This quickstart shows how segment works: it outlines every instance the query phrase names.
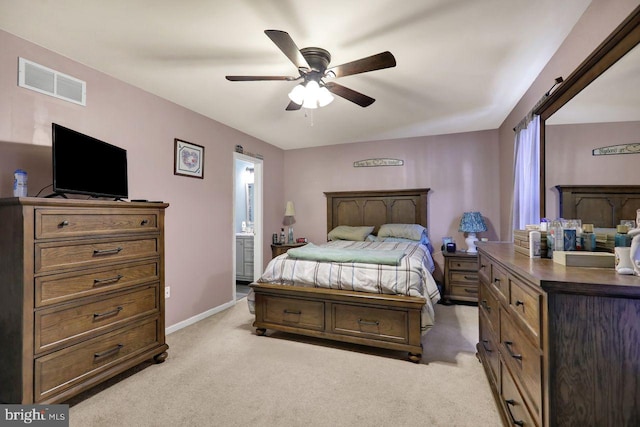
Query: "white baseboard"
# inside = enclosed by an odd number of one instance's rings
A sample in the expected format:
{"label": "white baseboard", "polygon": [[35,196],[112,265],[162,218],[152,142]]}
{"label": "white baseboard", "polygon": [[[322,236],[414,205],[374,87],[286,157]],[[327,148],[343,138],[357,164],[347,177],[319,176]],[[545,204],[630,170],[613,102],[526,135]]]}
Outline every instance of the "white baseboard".
{"label": "white baseboard", "polygon": [[231,301],[224,304],[213,308],[204,312],[165,328],[165,334],[167,335],[174,332],[191,325],[206,318],[225,310],[234,306],[237,301]]}

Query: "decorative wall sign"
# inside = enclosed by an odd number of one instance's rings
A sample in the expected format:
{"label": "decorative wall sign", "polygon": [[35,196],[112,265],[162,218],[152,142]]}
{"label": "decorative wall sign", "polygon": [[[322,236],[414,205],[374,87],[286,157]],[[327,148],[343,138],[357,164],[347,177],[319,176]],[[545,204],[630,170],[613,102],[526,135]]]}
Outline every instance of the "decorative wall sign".
{"label": "decorative wall sign", "polygon": [[176,138],[175,140],[174,157],[174,174],[198,178],[203,179],[204,155],[204,147],[199,145],[180,140]]}
{"label": "decorative wall sign", "polygon": [[626,144],[609,146],[598,148],[592,150],[592,156],[605,155],[628,154],[640,154],[640,143],[634,143],[632,144]]}
{"label": "decorative wall sign", "polygon": [[354,162],[353,165],[355,167],[369,167],[390,166],[403,166],[405,161],[397,159],[381,158],[377,158],[375,159],[367,159]]}

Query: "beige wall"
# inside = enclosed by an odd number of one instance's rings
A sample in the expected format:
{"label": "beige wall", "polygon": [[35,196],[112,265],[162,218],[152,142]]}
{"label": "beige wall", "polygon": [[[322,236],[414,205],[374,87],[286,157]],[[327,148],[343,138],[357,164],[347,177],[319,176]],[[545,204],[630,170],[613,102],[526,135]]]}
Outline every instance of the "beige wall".
{"label": "beige wall", "polygon": [[[169,326],[232,301],[233,171],[233,151],[236,144],[244,145],[245,150],[264,156],[264,250],[266,261],[270,256],[270,233],[280,222],[284,200],[283,191],[283,151],[214,121],[4,32],[0,32],[0,197],[12,197],[12,175],[16,168],[25,168],[29,176],[29,196],[34,195],[43,187],[51,183],[51,123],[55,122],[126,149],[128,157],[129,197],[170,202],[166,215],[166,285],[171,287],[171,298],[167,300],[166,324]],[[19,56],[36,62],[87,82],[87,106],[83,107],[18,87],[17,82],[17,65]],[[205,146],[204,180],[173,175],[173,157],[174,137]]]}
{"label": "beige wall", "polygon": [[[505,239],[509,237],[508,231],[512,228],[510,220],[511,199],[508,195],[512,193],[513,175],[513,150],[514,134],[513,129],[518,123],[552,85],[556,77],[561,76],[566,78],[639,4],[637,0],[593,0],[585,12],[561,46],[525,94],[499,128],[499,145],[500,191],[503,196],[500,202],[500,221],[502,233],[500,238]],[[602,170],[593,171],[589,181],[609,180],[609,172]],[[618,159],[608,159],[615,163],[625,156],[612,156]],[[547,183],[547,189],[556,184]]]}
{"label": "beige wall", "polygon": [[[429,220],[429,235],[438,253],[443,236],[452,236],[461,247],[465,247],[463,234],[457,231],[463,211],[475,210],[480,211],[486,219],[489,230],[480,236],[496,239],[499,233],[499,176],[497,166],[498,149],[497,130],[416,138],[337,145],[306,149],[285,151],[285,193],[287,200],[294,201],[296,212],[295,236],[305,236],[314,242],[326,242],[326,200],[323,193],[328,191],[377,190],[430,187],[428,216]],[[352,162],[371,158],[391,158],[403,160],[404,166],[366,167],[355,168]],[[441,255],[437,254],[435,258],[441,270],[443,265]]]}
{"label": "beige wall", "polygon": [[595,185],[636,184],[640,183],[640,155],[636,154],[592,156],[592,149],[613,145],[639,143],[640,127],[640,122],[621,122],[619,123],[606,123],[571,125],[557,125],[547,126],[547,146],[546,161],[547,169],[546,180],[547,184],[546,207],[547,217],[554,218],[559,217],[558,194],[555,189],[555,185]]}

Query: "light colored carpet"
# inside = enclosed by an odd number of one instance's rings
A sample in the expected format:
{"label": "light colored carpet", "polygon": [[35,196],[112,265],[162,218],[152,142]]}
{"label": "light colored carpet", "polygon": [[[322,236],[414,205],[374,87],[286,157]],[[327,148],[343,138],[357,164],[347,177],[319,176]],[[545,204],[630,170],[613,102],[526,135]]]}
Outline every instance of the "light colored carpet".
{"label": "light colored carpet", "polygon": [[483,368],[474,354],[478,333],[477,306],[436,306],[436,325],[423,339],[424,353],[421,365],[406,361],[406,353],[338,343],[268,331],[268,337],[256,336],[251,325],[253,319],[243,298],[232,308],[169,335],[169,358],[160,365],[147,364],[118,377],[107,384],[84,394],[70,402],[70,426],[90,427],[122,425],[133,426],[477,426],[502,426]]}

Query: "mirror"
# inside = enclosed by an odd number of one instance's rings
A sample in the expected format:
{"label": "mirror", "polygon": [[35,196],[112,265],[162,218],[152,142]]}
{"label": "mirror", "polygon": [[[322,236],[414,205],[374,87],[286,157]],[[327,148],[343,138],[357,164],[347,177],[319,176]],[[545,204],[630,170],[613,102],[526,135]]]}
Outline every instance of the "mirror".
{"label": "mirror", "polygon": [[610,146],[640,144],[640,45],[640,27],[638,23],[640,15],[639,6],[534,112],[541,116],[541,195],[541,217],[557,218],[559,212],[558,195],[554,187],[558,185],[572,185],[637,184],[640,180],[640,154],[594,155],[593,150]]}
{"label": "mirror", "polygon": [[246,183],[246,211],[247,225],[252,227],[254,222],[254,183]]}

